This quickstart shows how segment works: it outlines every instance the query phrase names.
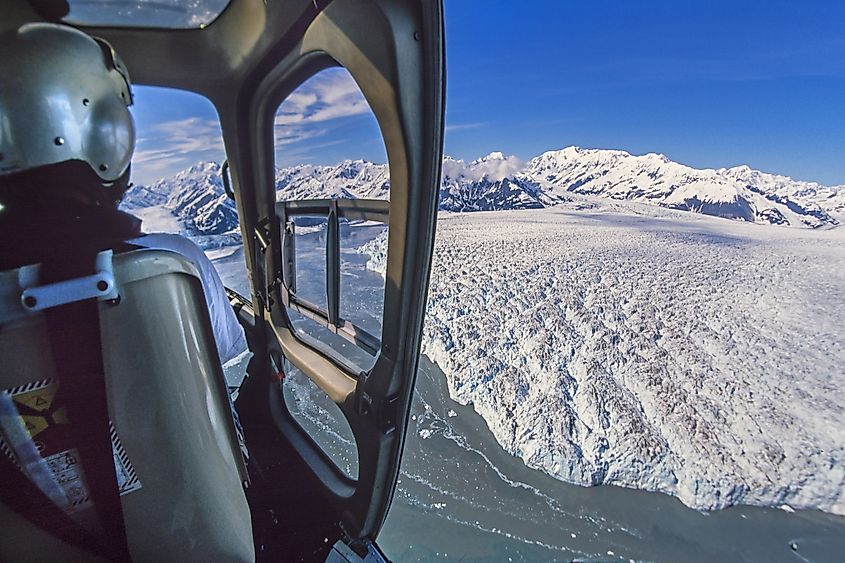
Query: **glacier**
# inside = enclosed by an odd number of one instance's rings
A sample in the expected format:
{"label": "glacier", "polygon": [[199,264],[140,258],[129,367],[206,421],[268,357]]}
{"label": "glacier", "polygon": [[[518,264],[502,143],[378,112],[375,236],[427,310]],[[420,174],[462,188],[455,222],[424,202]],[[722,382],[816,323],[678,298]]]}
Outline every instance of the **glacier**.
{"label": "glacier", "polygon": [[[743,504],[845,513],[845,337],[840,324],[845,312],[845,234],[839,229],[820,231],[745,224],[631,203],[593,199],[542,210],[499,213],[440,213],[422,351],[445,372],[451,397],[480,413],[501,446],[530,466],[568,482],[583,485],[610,484],[672,494],[692,508],[708,510]],[[381,236],[360,249],[371,256],[369,267],[384,274],[386,237]]]}

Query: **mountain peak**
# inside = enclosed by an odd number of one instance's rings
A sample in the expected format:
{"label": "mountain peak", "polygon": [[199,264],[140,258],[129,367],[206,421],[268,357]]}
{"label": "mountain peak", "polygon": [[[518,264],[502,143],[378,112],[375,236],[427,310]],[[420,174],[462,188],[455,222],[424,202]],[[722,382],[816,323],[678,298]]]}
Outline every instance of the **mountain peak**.
{"label": "mountain peak", "polygon": [[629,153],[622,150],[585,148],[573,145],[560,149],[547,151],[531,160],[543,159],[541,160],[569,160],[587,157],[593,157],[624,158],[633,156]]}
{"label": "mountain peak", "polygon": [[214,174],[219,173],[221,166],[222,165],[214,161],[200,161],[179,173],[184,175],[203,174]]}
{"label": "mountain peak", "polygon": [[752,173],[757,171],[753,169],[747,164],[740,165],[725,169],[730,172],[740,173],[745,174]]}
{"label": "mountain peak", "polygon": [[494,151],[480,158],[473,160],[471,164],[479,164],[487,162],[496,161],[504,161],[508,159],[503,152],[499,151]]}
{"label": "mountain peak", "polygon": [[672,162],[667,156],[661,153],[656,153],[652,152],[646,154],[645,157],[649,159],[656,160],[664,164]]}

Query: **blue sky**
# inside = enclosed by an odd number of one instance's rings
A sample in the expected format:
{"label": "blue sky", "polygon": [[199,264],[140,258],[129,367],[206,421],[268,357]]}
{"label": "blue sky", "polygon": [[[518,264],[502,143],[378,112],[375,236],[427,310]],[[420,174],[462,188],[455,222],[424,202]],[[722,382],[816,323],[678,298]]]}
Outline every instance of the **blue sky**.
{"label": "blue sky", "polygon": [[[495,150],[527,159],[544,151],[570,145],[627,150],[635,154],[657,152],[694,167],[719,167],[746,164],[762,170],[829,184],[845,184],[845,3],[835,2],[672,2],[595,0],[588,2],[479,2],[446,0],[447,66],[447,114],[446,153],[471,160]],[[384,161],[384,151],[374,120],[345,71],[337,69],[320,74],[301,87],[283,106],[277,118],[277,165],[301,162],[332,164],[346,157]],[[144,183],[204,159],[223,158],[215,112],[208,102],[192,94],[138,87],[134,111],[140,132],[134,180]]]}

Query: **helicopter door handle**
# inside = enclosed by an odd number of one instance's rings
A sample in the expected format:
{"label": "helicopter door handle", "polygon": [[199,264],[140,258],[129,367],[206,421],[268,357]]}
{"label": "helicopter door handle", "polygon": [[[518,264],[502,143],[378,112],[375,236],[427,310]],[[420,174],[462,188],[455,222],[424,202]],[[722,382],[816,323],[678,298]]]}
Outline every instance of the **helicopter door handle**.
{"label": "helicopter door handle", "polygon": [[223,162],[221,166],[220,172],[225,193],[230,199],[235,200],[235,195],[231,187],[231,182],[229,172],[229,166],[228,159]]}
{"label": "helicopter door handle", "polygon": [[328,322],[335,330],[340,324],[339,304],[340,296],[340,278],[341,272],[340,268],[339,217],[337,199],[331,199],[327,221],[326,252],[326,285]]}

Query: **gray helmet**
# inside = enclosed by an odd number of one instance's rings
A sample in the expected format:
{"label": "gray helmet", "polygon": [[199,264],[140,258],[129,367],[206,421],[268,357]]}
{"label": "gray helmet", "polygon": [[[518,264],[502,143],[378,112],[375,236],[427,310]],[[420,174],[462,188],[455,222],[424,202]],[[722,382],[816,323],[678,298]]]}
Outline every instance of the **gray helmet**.
{"label": "gray helmet", "polygon": [[43,23],[30,23],[0,35],[0,177],[48,165],[74,160],[86,162],[105,183],[118,180],[128,169],[135,144],[134,124],[128,108],[132,101],[128,71],[109,44],[68,26]]}

